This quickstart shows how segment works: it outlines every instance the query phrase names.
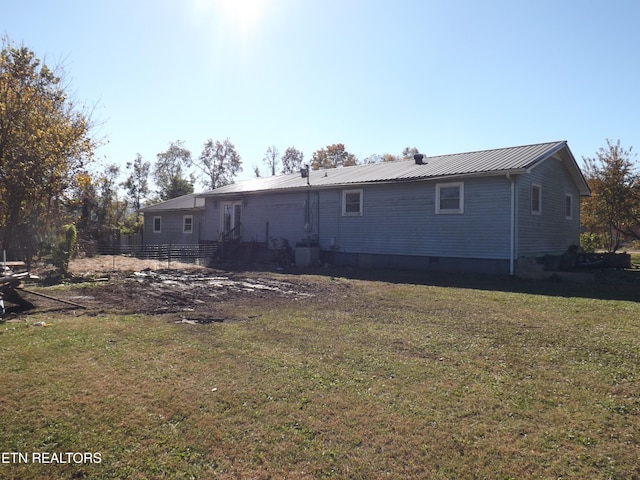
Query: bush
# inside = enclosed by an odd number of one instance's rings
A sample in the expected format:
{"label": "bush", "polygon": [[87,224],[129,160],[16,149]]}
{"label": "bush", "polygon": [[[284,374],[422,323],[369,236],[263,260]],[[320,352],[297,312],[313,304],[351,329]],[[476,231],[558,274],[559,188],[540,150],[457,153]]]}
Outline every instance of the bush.
{"label": "bush", "polygon": [[68,272],[68,266],[73,254],[77,238],[77,233],[75,225],[72,224],[62,225],[62,232],[58,237],[58,241],[53,245],[51,262],[59,271],[61,275],[66,276]]}
{"label": "bush", "polygon": [[604,243],[603,238],[599,235],[595,233],[589,232],[583,232],[580,236],[580,245],[583,251],[590,253],[592,253],[600,249],[604,248]]}

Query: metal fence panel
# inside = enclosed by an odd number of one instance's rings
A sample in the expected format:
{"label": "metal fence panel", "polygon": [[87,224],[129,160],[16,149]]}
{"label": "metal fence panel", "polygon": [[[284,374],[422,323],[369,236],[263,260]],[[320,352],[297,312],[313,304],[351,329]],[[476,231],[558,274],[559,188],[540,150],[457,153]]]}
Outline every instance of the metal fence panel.
{"label": "metal fence panel", "polygon": [[98,249],[98,253],[105,255],[125,255],[143,259],[167,260],[167,262],[176,261],[191,263],[199,259],[212,259],[218,256],[218,243],[207,243],[205,244],[169,244],[147,245],[99,245]]}

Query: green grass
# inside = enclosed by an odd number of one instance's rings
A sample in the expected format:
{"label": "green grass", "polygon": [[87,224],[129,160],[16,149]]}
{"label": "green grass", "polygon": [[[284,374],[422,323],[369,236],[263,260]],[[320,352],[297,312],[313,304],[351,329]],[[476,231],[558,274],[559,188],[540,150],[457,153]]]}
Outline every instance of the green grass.
{"label": "green grass", "polygon": [[[308,276],[303,281],[317,284],[328,293],[305,300],[226,305],[242,321],[207,325],[173,324],[158,316],[47,316],[48,328],[37,328],[18,323],[0,324],[0,452],[100,452],[101,464],[0,464],[0,478],[30,479],[53,478],[143,479],[152,478],[283,478],[416,479],[485,478],[489,479],[548,478],[640,479],[640,302],[597,298],[593,295],[576,296],[577,286],[542,284],[551,294]],[[32,323],[45,318],[36,314],[28,319]]]}

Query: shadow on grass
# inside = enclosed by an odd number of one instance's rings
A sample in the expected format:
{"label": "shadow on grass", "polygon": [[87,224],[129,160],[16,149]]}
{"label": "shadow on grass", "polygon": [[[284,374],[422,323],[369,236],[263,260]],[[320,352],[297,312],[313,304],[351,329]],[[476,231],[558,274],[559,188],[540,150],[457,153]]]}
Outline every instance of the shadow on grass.
{"label": "shadow on grass", "polygon": [[[565,297],[573,297],[640,302],[640,270],[605,270],[589,271],[590,277],[584,281],[565,280],[556,275],[546,279],[534,280],[506,276],[475,273],[457,273],[410,270],[372,269],[349,267],[334,267],[301,268],[295,267],[277,270],[277,273],[296,275],[313,275],[402,284],[412,284],[494,291]],[[272,267],[263,269],[257,268],[250,270],[257,271],[275,271]]]}

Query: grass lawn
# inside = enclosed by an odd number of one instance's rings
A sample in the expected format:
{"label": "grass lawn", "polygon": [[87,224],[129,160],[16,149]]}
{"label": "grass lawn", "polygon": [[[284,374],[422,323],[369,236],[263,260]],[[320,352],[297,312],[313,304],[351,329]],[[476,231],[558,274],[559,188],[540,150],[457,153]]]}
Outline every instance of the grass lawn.
{"label": "grass lawn", "polygon": [[234,321],[205,324],[176,324],[161,316],[82,315],[80,311],[30,315],[27,322],[47,321],[50,327],[34,327],[19,323],[0,323],[0,479],[75,478],[106,479],[195,478],[244,479],[376,479],[531,478],[640,479],[640,293],[637,286],[612,287],[600,297],[597,288],[550,282],[510,284],[506,279],[494,290],[489,280],[441,283],[375,280],[308,275],[294,277],[328,293],[303,299],[245,304],[238,300],[217,306],[233,312]]}

